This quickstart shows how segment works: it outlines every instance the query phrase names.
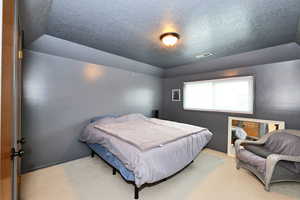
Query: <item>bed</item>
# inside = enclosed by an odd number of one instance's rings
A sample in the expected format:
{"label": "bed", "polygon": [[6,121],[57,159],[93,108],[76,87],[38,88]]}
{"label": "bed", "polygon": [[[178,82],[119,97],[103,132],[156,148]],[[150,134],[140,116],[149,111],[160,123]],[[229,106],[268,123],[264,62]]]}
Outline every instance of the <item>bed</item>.
{"label": "bed", "polygon": [[118,171],[123,178],[134,185],[134,195],[135,199],[139,199],[139,191],[144,185],[158,182],[164,180],[180,171],[192,162],[211,139],[213,135],[208,129],[185,124],[151,118],[148,118],[140,114],[131,114],[119,117],[110,115],[100,116],[91,119],[80,136],[80,140],[86,143],[91,150],[91,156],[97,155],[113,168],[113,175]]}

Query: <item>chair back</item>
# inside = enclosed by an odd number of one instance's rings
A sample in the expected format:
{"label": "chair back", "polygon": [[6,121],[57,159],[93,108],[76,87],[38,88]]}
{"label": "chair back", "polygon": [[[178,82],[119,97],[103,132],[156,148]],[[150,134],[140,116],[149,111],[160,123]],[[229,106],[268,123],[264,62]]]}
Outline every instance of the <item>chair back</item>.
{"label": "chair back", "polygon": [[300,137],[300,130],[290,129],[285,129],[285,132],[291,134],[295,135],[299,137]]}

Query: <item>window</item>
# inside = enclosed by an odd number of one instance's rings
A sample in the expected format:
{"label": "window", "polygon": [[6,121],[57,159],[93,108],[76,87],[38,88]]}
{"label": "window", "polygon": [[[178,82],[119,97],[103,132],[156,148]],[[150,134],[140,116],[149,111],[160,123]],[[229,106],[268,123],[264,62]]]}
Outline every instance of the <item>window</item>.
{"label": "window", "polygon": [[185,82],[184,87],[183,95],[184,97],[183,106],[185,110],[215,111],[220,112],[240,113],[253,114],[254,90],[253,83],[254,81],[252,76],[245,77],[241,77],[221,79],[203,81]]}

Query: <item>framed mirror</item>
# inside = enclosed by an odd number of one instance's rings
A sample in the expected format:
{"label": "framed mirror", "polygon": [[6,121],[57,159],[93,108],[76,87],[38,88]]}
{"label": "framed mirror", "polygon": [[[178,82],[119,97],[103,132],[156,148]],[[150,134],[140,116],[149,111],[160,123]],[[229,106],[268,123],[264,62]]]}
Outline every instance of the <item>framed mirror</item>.
{"label": "framed mirror", "polygon": [[263,119],[242,118],[240,117],[229,117],[228,122],[228,141],[227,154],[230,156],[234,156],[235,154],[234,148],[234,144],[237,139],[248,140],[252,140],[254,141],[259,139],[266,134],[275,130],[281,129],[285,129],[285,122],[283,121],[261,120]]}

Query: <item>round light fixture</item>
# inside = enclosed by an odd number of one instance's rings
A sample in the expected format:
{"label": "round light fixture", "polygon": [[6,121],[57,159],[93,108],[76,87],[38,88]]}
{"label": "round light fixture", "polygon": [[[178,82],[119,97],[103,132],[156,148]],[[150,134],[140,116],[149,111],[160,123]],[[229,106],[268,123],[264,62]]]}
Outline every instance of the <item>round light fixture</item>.
{"label": "round light fixture", "polygon": [[172,32],[167,32],[169,33],[165,33],[160,36],[160,39],[165,46],[173,46],[177,43],[180,38],[180,35],[178,33]]}

